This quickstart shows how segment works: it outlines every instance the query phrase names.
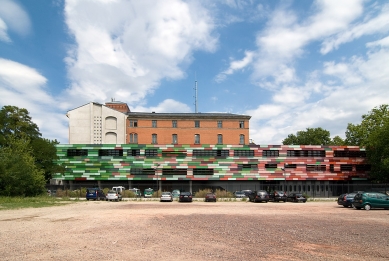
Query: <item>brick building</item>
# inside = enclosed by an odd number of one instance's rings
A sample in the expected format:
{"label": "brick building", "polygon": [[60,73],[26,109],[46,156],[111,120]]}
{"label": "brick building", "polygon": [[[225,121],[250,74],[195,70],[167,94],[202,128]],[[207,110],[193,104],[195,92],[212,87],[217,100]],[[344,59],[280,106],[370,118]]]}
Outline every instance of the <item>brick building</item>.
{"label": "brick building", "polygon": [[265,145],[249,144],[249,124],[250,116],[224,113],[179,113],[131,112],[126,104],[114,101],[104,104],[90,103],[68,112],[69,122],[69,144],[57,144],[58,163],[65,167],[65,173],[57,173],[53,178],[72,188],[92,186],[107,187],[122,185],[126,187],[136,187],[142,189],[150,187],[165,190],[179,189],[189,191],[196,191],[203,188],[221,188],[231,191],[246,189],[256,190],[261,189],[271,190],[280,189],[290,192],[301,192],[318,197],[334,196],[346,191],[371,189],[371,185],[368,181],[369,166],[366,162],[366,151],[356,146],[275,145]]}

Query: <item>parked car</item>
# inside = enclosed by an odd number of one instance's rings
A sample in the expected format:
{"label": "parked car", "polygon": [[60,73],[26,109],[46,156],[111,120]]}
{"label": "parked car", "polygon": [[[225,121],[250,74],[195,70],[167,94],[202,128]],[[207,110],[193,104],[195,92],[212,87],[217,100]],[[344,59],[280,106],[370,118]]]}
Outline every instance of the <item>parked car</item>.
{"label": "parked car", "polygon": [[369,210],[372,208],[380,208],[389,209],[389,197],[387,194],[376,192],[364,192],[360,193],[357,193],[354,198],[354,200],[352,204],[353,208],[358,209],[364,208],[365,210]]}
{"label": "parked car", "polygon": [[151,198],[153,196],[154,190],[150,188],[146,189],[144,191],[144,197],[147,198]]}
{"label": "parked car", "polygon": [[134,188],[130,188],[129,191],[135,194],[135,197],[140,198],[141,197],[141,193],[140,189]]}
{"label": "parked car", "polygon": [[288,195],[287,200],[288,201],[293,202],[297,202],[295,203],[301,202],[306,203],[307,199],[302,193],[292,193]]}
{"label": "parked car", "polygon": [[263,202],[268,203],[269,199],[269,195],[268,195],[267,191],[263,190],[258,190],[260,191],[252,191],[249,195],[249,201],[256,203],[257,202]]}
{"label": "parked car", "polygon": [[92,199],[93,200],[106,200],[106,196],[104,192],[99,188],[87,188],[86,193],[86,199],[88,200]]}
{"label": "parked car", "polygon": [[173,201],[173,197],[171,192],[162,192],[160,199],[160,202],[164,201],[168,201],[172,202]]}
{"label": "parked car", "polygon": [[118,191],[113,190],[109,190],[107,194],[106,195],[106,201],[120,201],[122,200],[122,196],[120,192]]}
{"label": "parked car", "polygon": [[209,202],[211,201],[216,202],[217,200],[216,195],[213,193],[207,193],[205,197],[205,202]]}
{"label": "parked car", "polygon": [[277,202],[281,201],[286,202],[287,200],[287,195],[284,191],[278,190],[274,190],[276,191],[272,191],[269,195],[269,201]]}
{"label": "parked car", "polygon": [[354,200],[354,198],[357,193],[353,192],[355,193],[346,193],[342,194],[338,197],[337,204],[340,205],[341,205],[346,208],[351,207]]}
{"label": "parked car", "polygon": [[191,202],[193,201],[191,192],[181,192],[179,196],[179,202]]}
{"label": "parked car", "polygon": [[254,191],[250,190],[241,190],[243,191],[240,191],[244,193],[246,197],[250,197],[248,196]]}
{"label": "parked car", "polygon": [[172,191],[172,194],[173,198],[178,198],[180,194],[180,190],[175,189],[175,190]]}
{"label": "parked car", "polygon": [[246,197],[245,193],[241,191],[235,191],[234,194],[235,197],[238,198],[242,198]]}

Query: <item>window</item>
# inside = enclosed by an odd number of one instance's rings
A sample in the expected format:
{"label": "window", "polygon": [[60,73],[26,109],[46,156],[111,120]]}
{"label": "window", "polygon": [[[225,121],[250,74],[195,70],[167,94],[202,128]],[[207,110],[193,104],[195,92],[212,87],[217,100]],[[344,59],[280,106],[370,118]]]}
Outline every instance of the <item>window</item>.
{"label": "window", "polygon": [[157,157],[158,155],[158,150],[156,149],[146,149],[145,152],[145,156],[148,157]]}
{"label": "window", "polygon": [[273,163],[268,163],[270,164],[265,164],[265,168],[277,168],[277,164]]}
{"label": "window", "polygon": [[195,122],[194,120],[195,126],[195,128],[200,128],[200,121],[196,120]]}
{"label": "window", "polygon": [[172,128],[177,128],[177,120],[172,120]]}
{"label": "window", "polygon": [[199,150],[193,150],[193,154],[191,155],[198,157],[228,157],[229,155],[229,150],[203,150],[197,149]]}
{"label": "window", "polygon": [[306,165],[306,170],[309,171],[324,171],[326,170],[326,166],[324,165]]}
{"label": "window", "polygon": [[163,169],[162,171],[162,175],[179,175],[186,176],[187,174],[187,169]]}
{"label": "window", "polygon": [[122,149],[118,150],[114,149],[101,149],[98,151],[98,155],[101,156],[123,156],[123,151]]}
{"label": "window", "polygon": [[356,171],[370,171],[371,169],[371,165],[367,164],[359,164],[357,165],[356,166]]}
{"label": "window", "polygon": [[285,163],[284,168],[296,168],[296,164],[286,164]]}
{"label": "window", "polygon": [[325,157],[325,151],[323,150],[288,150],[287,152],[287,156],[290,157]]}
{"label": "window", "polygon": [[131,149],[127,150],[127,156],[139,156],[140,154],[140,149]]}
{"label": "window", "polygon": [[278,157],[279,155],[279,151],[277,150],[264,150],[263,152],[263,156],[266,157]]}
{"label": "window", "polygon": [[179,157],[183,158],[181,157],[186,157],[187,154],[186,151],[162,151],[162,157]]}
{"label": "window", "polygon": [[151,168],[131,168],[130,170],[130,174],[133,175],[155,175],[155,170]]}
{"label": "window", "polygon": [[343,164],[341,165],[340,166],[340,170],[343,171],[352,171],[352,165],[350,164]]}
{"label": "window", "polygon": [[172,144],[178,144],[178,139],[177,134],[172,134]]}
{"label": "window", "polygon": [[242,133],[239,138],[239,144],[245,144],[245,137]]}
{"label": "window", "polygon": [[152,134],[152,144],[157,144],[157,134]]}
{"label": "window", "polygon": [[157,128],[157,120],[152,120],[152,128]]}
{"label": "window", "polygon": [[213,175],[214,173],[214,169],[197,168],[196,168],[194,169],[193,170],[193,175]]}
{"label": "window", "polygon": [[68,149],[67,151],[67,155],[68,157],[77,156],[88,156],[88,150],[86,149]]}
{"label": "window", "polygon": [[222,128],[222,121],[217,121],[217,128]]}
{"label": "window", "polygon": [[138,123],[137,120],[130,120],[130,127],[138,127]]}
{"label": "window", "polygon": [[138,137],[137,133],[130,133],[130,139],[129,143],[135,144],[138,143]]}
{"label": "window", "polygon": [[217,137],[217,143],[219,144],[223,144],[223,138],[222,134],[218,134]]}
{"label": "window", "polygon": [[256,164],[238,164],[238,169],[251,169],[256,170],[258,169],[258,165]]}
{"label": "window", "polygon": [[200,135],[199,134],[195,134],[195,135],[194,139],[195,137],[194,143],[196,144],[200,144]]}
{"label": "window", "polygon": [[334,153],[334,157],[366,157],[366,151],[359,151],[341,150],[335,150]]}
{"label": "window", "polygon": [[234,156],[239,157],[250,157],[254,156],[254,151],[252,150],[234,150]]}
{"label": "window", "polygon": [[239,124],[239,128],[244,128],[244,121],[240,121]]}

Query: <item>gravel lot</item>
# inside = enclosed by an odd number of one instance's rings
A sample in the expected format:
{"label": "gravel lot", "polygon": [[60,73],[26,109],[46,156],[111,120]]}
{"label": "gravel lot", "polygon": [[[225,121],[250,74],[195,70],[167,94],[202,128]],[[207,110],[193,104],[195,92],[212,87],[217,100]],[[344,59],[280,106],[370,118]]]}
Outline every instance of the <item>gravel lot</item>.
{"label": "gravel lot", "polygon": [[337,205],[335,201],[328,202],[284,203],[221,202],[213,203],[197,202],[189,203],[146,201],[139,202],[125,201],[120,202],[90,201],[81,201],[67,205],[35,209],[7,210],[0,211],[0,255],[2,260],[148,260],[156,259],[163,260],[389,260],[389,210],[361,210],[347,209]]}

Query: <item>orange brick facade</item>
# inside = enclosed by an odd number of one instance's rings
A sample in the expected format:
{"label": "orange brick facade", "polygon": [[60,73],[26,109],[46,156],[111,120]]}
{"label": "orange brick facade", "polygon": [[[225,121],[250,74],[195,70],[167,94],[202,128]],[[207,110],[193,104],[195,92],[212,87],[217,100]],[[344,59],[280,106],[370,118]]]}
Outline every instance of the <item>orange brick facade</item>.
{"label": "orange brick facade", "polygon": [[[175,120],[167,119],[162,119],[156,115],[157,116],[153,119],[137,119],[129,117],[127,124],[127,139],[126,143],[153,144],[152,134],[156,134],[156,144],[173,144],[173,135],[175,134],[177,139],[175,144],[195,144],[195,135],[199,135],[199,144],[249,144],[249,121],[246,119],[234,119],[228,120],[199,118],[195,119],[181,119],[177,117]],[[137,142],[134,141],[130,142],[130,135],[133,135],[137,133]],[[131,127],[131,121],[137,120],[137,127]],[[195,127],[195,121],[199,121],[199,127]],[[222,125],[219,129],[218,125],[218,121],[220,121]],[[176,127],[173,127],[173,121],[176,121]],[[156,127],[151,126],[155,120]],[[243,126],[241,128],[241,122],[243,122]],[[218,138],[218,135],[223,135]]]}

